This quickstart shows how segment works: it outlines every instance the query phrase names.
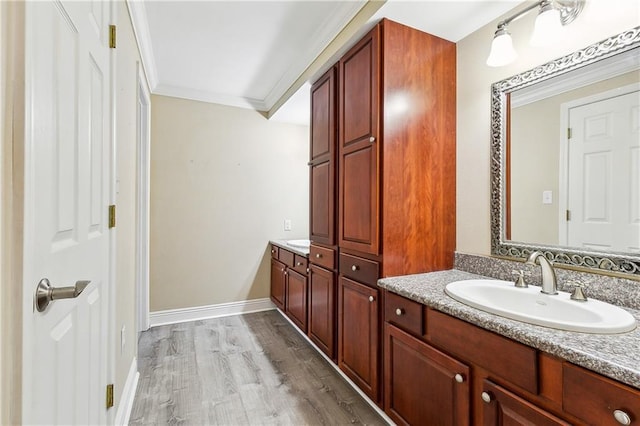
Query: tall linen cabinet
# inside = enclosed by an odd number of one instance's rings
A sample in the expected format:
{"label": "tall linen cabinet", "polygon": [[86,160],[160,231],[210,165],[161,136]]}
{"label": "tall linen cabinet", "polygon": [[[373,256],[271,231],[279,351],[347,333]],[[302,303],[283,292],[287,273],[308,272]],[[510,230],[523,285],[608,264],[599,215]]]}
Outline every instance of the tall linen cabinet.
{"label": "tall linen cabinet", "polygon": [[[452,267],[455,244],[456,52],[455,44],[389,20],[383,19],[342,57],[337,65],[336,86],[337,121],[331,131],[337,130],[335,163],[330,170],[337,170],[337,201],[333,210],[317,200],[329,200],[331,196],[317,193],[313,182],[311,186],[311,235],[312,245],[310,262],[314,263],[314,250],[331,250],[337,261],[337,364],[374,401],[381,404],[381,329],[383,309],[383,293],[376,286],[377,278],[448,269]],[[327,216],[336,215],[337,253],[331,241],[314,234],[314,220],[324,224],[335,220]],[[312,113],[312,153],[317,118],[327,127],[321,116]],[[312,157],[310,178],[314,179],[314,161]]]}

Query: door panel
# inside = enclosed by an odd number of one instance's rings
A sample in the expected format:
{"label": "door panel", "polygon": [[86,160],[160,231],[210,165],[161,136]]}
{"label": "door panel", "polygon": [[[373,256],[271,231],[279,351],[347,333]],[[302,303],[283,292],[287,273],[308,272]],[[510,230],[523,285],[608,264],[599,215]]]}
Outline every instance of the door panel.
{"label": "door panel", "polygon": [[322,163],[311,166],[311,206],[310,237],[311,241],[331,245],[335,243],[334,226],[334,195],[335,188],[333,172],[333,166],[331,161]]}
{"label": "door panel", "polygon": [[[111,150],[110,117],[110,53],[106,42],[110,2],[26,2],[25,7],[26,32],[25,49],[27,60],[25,83],[26,114],[25,177],[23,337],[25,341],[23,357],[23,422],[45,424],[103,424],[108,422],[104,396],[107,382],[109,253],[110,241],[107,225],[109,197],[109,154]],[[77,280],[91,280],[89,286],[75,299],[53,301],[44,312],[35,312],[33,304],[34,290],[39,281],[46,276],[54,287],[73,286]]]}
{"label": "door panel", "polygon": [[271,286],[270,291],[271,299],[278,308],[284,311],[285,307],[285,265],[275,259],[271,259]]}
{"label": "door panel", "polygon": [[307,278],[291,269],[287,269],[286,288],[286,295],[285,299],[286,307],[286,313],[299,328],[306,334],[307,328]]}
{"label": "door panel", "polygon": [[336,327],[336,291],[335,274],[332,272],[312,264],[310,265],[309,284],[309,318],[308,331],[310,339],[331,358],[335,360],[335,335],[334,331]]}

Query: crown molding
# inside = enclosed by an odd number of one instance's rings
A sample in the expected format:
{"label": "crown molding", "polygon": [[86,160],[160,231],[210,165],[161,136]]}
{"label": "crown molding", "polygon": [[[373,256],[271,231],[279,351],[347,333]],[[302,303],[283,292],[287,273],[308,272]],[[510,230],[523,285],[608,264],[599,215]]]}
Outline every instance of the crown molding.
{"label": "crown molding", "polygon": [[153,93],[158,84],[157,67],[155,61],[149,28],[147,18],[146,8],[143,1],[127,0],[126,1],[136,41],[138,46],[143,68],[146,74],[150,91]]}
{"label": "crown molding", "polygon": [[255,110],[263,112],[267,110],[265,104],[262,100],[217,93],[191,88],[162,84],[158,84],[153,92],[153,94],[212,103]]}

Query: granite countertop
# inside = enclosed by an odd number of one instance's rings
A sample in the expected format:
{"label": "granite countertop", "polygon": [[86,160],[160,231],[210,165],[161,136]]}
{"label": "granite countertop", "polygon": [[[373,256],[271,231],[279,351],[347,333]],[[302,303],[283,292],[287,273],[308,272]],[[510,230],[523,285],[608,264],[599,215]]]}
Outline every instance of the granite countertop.
{"label": "granite countertop", "polygon": [[[403,296],[445,313],[561,358],[580,366],[640,389],[640,326],[630,332],[618,334],[591,334],[558,330],[513,320],[482,311],[459,302],[448,296],[444,290],[446,284],[456,281],[483,278],[487,277],[453,269],[431,273],[385,278],[378,281],[379,286],[389,291]],[[640,324],[640,310],[624,308],[632,314]]]}
{"label": "granite countertop", "polygon": [[284,249],[302,256],[307,257],[308,257],[309,253],[309,248],[305,248],[295,247],[287,244],[287,240],[270,240],[270,243]]}

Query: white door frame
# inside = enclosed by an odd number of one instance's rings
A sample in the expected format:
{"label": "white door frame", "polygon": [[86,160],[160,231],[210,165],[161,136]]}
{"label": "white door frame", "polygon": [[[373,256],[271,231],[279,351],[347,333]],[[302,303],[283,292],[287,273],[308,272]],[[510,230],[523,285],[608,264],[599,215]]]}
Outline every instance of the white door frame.
{"label": "white door frame", "polygon": [[559,209],[558,213],[559,235],[559,245],[567,246],[568,236],[568,227],[566,219],[566,212],[568,208],[568,198],[569,194],[568,185],[568,166],[569,162],[567,129],[569,128],[569,113],[571,109],[584,105],[601,101],[611,98],[625,95],[632,92],[640,90],[640,83],[632,83],[632,84],[609,90],[585,97],[577,99],[561,104],[560,109],[560,150],[559,163],[560,167],[559,174]]}
{"label": "white door frame", "polygon": [[138,63],[137,80],[137,168],[136,191],[136,263],[137,323],[137,332],[149,330],[149,257],[150,243],[149,239],[150,205],[150,116],[151,106],[147,80],[142,66]]}

